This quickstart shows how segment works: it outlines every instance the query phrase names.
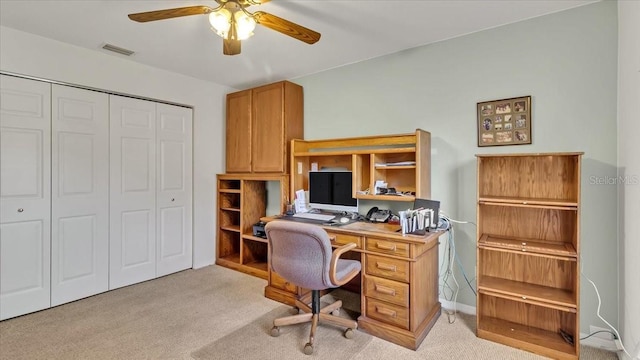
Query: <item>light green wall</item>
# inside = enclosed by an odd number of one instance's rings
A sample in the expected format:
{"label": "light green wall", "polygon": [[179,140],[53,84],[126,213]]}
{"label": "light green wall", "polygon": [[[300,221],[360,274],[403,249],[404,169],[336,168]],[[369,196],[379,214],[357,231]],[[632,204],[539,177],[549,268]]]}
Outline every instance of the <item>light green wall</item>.
{"label": "light green wall", "polygon": [[[618,302],[617,287],[616,186],[592,184],[593,177],[616,177],[617,6],[615,2],[605,1],[484,31],[299,78],[293,80],[305,88],[305,139],[315,139],[413,132],[417,127],[432,133],[432,198],[441,201],[442,207],[452,218],[476,222],[476,153],[584,151],[582,191],[581,248],[584,272],[597,283],[603,301],[601,314],[617,327]],[[476,136],[476,102],[526,95],[532,95],[533,145],[477,148]],[[455,233],[457,251],[468,274],[473,277],[475,266],[475,226],[457,224]],[[597,300],[594,290],[583,276],[581,294],[581,331],[587,333],[589,324],[604,326],[596,317]],[[475,307],[475,297],[468,287],[462,287],[457,301]],[[458,275],[458,283],[463,284],[462,276]]]}

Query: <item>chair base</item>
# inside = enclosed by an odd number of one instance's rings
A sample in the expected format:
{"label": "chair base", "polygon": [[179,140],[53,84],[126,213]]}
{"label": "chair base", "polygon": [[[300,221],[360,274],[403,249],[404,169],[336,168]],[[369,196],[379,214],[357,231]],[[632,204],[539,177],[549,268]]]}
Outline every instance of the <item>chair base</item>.
{"label": "chair base", "polygon": [[342,307],[342,301],[338,300],[320,309],[319,290],[312,290],[312,306],[310,307],[296,298],[295,303],[297,308],[303,310],[304,313],[280,318],[274,320],[274,325],[270,332],[272,336],[279,336],[279,327],[282,326],[311,322],[312,324],[310,332],[309,342],[304,346],[304,353],[308,355],[313,354],[313,347],[317,325],[320,323],[326,323],[347,328],[344,333],[344,336],[349,339],[353,337],[353,331],[358,328],[357,321],[343,318],[338,316],[336,312]]}

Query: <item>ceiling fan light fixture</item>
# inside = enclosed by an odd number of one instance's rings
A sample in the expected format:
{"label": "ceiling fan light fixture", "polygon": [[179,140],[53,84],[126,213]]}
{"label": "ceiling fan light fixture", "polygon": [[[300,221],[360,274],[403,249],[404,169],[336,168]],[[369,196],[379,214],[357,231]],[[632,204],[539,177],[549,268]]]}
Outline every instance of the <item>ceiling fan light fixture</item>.
{"label": "ceiling fan light fixture", "polygon": [[230,11],[226,9],[220,9],[219,11],[213,12],[209,14],[209,21],[213,29],[217,34],[223,38],[227,38],[231,25],[231,16],[232,16]]}
{"label": "ceiling fan light fixture", "polygon": [[256,23],[255,19],[251,16],[242,11],[237,11],[234,16],[236,31],[237,40],[245,40],[253,35],[253,31],[256,27]]}

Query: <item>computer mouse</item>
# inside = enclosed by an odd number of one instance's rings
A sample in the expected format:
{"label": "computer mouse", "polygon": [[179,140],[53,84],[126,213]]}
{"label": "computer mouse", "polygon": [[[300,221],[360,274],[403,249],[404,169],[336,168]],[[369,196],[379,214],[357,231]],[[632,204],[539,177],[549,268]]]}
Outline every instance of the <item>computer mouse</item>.
{"label": "computer mouse", "polygon": [[339,221],[341,222],[339,223],[344,223],[342,224],[350,222],[352,220],[348,217],[341,217]]}

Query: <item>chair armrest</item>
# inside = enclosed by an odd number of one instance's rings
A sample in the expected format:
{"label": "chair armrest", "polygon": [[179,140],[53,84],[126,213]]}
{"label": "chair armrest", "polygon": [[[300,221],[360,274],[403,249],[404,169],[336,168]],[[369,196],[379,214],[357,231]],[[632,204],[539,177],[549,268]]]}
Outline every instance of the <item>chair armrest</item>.
{"label": "chair armrest", "polygon": [[341,255],[357,247],[356,243],[351,243],[343,245],[337,248],[333,251],[330,266],[330,270],[329,275],[331,282],[338,286],[342,286],[352,279],[358,274],[359,270],[354,270],[341,279],[336,279],[337,273],[336,275],[337,267],[337,262]]}

